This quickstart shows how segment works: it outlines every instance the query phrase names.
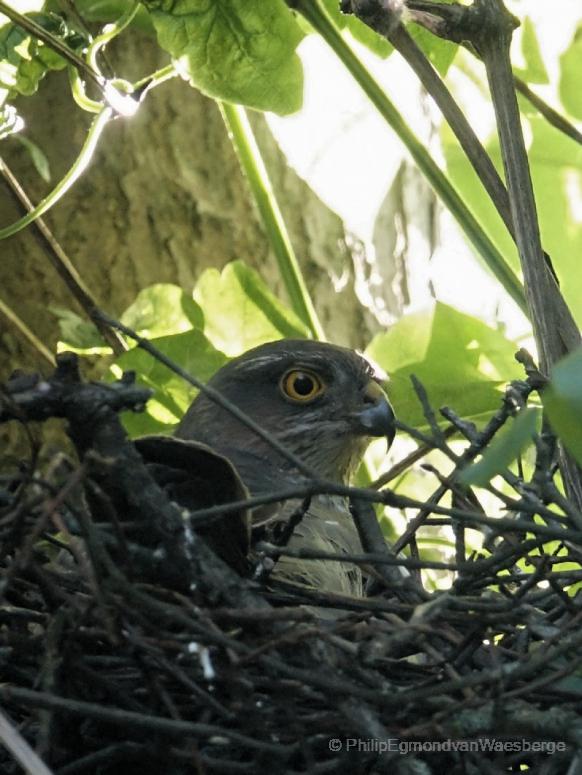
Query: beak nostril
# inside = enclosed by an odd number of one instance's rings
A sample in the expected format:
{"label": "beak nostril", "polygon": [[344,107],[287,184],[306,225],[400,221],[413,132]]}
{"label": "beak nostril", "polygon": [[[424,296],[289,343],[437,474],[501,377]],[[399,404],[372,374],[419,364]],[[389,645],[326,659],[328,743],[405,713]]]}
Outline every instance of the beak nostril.
{"label": "beak nostril", "polygon": [[370,380],[366,385],[362,393],[363,403],[367,404],[376,405],[382,402],[386,401],[386,396],[381,386],[375,380]]}

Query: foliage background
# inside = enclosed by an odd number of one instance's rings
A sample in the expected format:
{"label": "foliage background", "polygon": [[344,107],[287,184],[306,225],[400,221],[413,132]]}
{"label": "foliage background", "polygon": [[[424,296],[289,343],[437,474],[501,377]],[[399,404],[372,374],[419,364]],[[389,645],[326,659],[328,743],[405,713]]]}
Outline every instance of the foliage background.
{"label": "foliage background", "polygon": [[[444,209],[392,132],[358,91],[343,92],[345,72],[337,58],[331,65],[323,42],[300,17],[293,18],[282,2],[272,3],[266,19],[262,3],[210,3],[200,12],[195,2],[146,3],[125,32],[108,46],[104,68],[132,82],[167,65],[169,51],[182,75],[151,90],[135,116],[110,122],[85,175],[45,217],[101,306],[156,341],[161,348],[204,380],[227,358],[270,338],[310,335],[305,323],[288,308],[294,304],[274,258],[272,241],[242,172],[213,96],[273,111],[267,119],[253,111],[251,122],[308,289],[328,339],[364,349],[391,375],[390,394],[401,420],[421,428],[426,424],[422,408],[410,387],[411,373],[422,379],[434,407],[450,403],[461,416],[485,421],[496,409],[505,383],[523,374],[512,356],[521,343],[531,344],[530,325],[503,288],[483,268],[488,259],[464,243],[452,211]],[[14,26],[4,25],[3,99],[23,117],[25,129],[4,139],[3,156],[34,201],[40,201],[70,166],[87,132],[89,117],[75,107],[63,64],[46,60],[54,71],[41,81],[47,51],[32,52],[32,42],[14,41]],[[435,158],[504,260],[519,274],[519,264],[513,243],[455,140],[389,45],[355,18],[342,16],[330,0],[323,5],[346,40],[365,60],[370,77],[376,77],[418,137],[424,153]],[[522,103],[544,245],[549,250],[565,296],[579,322],[582,275],[576,269],[582,235],[582,159],[580,145],[551,126],[523,99]],[[51,350],[58,344],[95,356],[103,343],[81,317],[30,228],[4,240],[1,276],[2,302]],[[574,123],[582,115],[577,80],[580,14],[568,0],[544,15],[530,3],[516,1],[509,5],[523,23],[512,48],[517,73]],[[412,32],[468,114],[499,169],[499,151],[482,69],[469,53],[411,26]],[[170,429],[192,398],[192,390],[139,350],[120,357],[111,372],[131,367],[157,392],[146,414],[127,419],[132,434]],[[38,368],[38,355],[13,326],[3,324],[0,343],[4,376],[15,366]],[[85,0],[75,7],[96,33],[101,22],[117,19],[121,6]],[[19,213],[7,190],[0,203],[1,223],[13,222]],[[271,129],[311,188],[289,167]],[[42,10],[43,2],[10,3],[19,11]],[[423,473],[409,472],[411,490],[421,493]],[[323,111],[313,114],[313,93],[326,98]],[[50,1],[44,11],[63,11],[63,4]],[[336,73],[344,105],[334,100]],[[93,367],[101,374],[112,364],[109,358]],[[243,45],[232,36],[236,18]],[[295,50],[300,40],[305,72]],[[308,104],[299,115],[304,87]],[[380,468],[391,463],[372,456]],[[327,144],[333,154],[320,158]]]}

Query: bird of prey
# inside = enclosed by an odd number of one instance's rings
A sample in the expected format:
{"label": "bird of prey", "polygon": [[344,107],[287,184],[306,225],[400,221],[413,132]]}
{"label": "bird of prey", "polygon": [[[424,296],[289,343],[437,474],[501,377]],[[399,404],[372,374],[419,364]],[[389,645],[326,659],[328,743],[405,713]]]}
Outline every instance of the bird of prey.
{"label": "bird of prey", "polygon": [[[357,468],[372,437],[385,436],[391,444],[395,431],[394,414],[373,367],[356,352],[340,346],[307,340],[282,340],[261,345],[232,360],[215,374],[209,384],[304,462],[318,479],[347,484]],[[199,393],[176,430],[177,438],[204,443],[232,462],[252,496],[271,493],[308,482],[307,477],[262,438],[205,394]],[[295,527],[288,543],[288,548],[311,549],[335,554],[361,552],[361,543],[345,499],[338,496],[320,495],[312,498],[307,511]],[[356,597],[364,594],[361,570],[350,563],[298,559],[282,556],[275,565],[272,579]],[[266,526],[275,531],[285,525],[301,503],[300,498],[259,508],[252,513],[253,527]]]}

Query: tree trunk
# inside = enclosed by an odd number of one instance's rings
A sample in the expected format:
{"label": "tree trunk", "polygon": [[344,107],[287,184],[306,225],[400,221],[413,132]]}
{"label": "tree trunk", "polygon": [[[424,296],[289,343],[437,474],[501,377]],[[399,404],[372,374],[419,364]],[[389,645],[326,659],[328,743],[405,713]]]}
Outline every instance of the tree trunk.
{"label": "tree trunk", "polygon": [[[216,105],[177,78],[151,91],[134,119],[118,119],[106,128],[92,164],[72,190],[46,216],[47,222],[103,308],[115,316],[131,303],[139,289],[156,282],[174,282],[189,290],[205,267],[221,268],[233,259],[242,259],[254,266],[281,297],[285,298],[275,263]],[[262,117],[256,114],[253,122],[309,288],[330,340],[361,347],[378,324],[362,310],[354,291],[352,259],[341,222],[288,167]],[[71,165],[83,141],[90,118],[73,104],[65,73],[49,75],[36,97],[23,99],[18,107],[26,122],[25,134],[49,157],[53,181],[47,187],[34,170],[28,154],[15,138],[4,142],[3,155],[36,204]],[[68,291],[54,271],[30,228],[3,242],[0,269],[0,296],[51,349],[58,339],[58,326],[50,306],[76,307]],[[150,38],[136,34],[128,36],[117,58],[116,71],[130,79],[164,66],[163,55]],[[39,356],[4,319],[0,319],[0,378],[5,378],[13,367],[39,368]],[[0,187],[0,223],[6,225],[21,215],[5,186]]]}

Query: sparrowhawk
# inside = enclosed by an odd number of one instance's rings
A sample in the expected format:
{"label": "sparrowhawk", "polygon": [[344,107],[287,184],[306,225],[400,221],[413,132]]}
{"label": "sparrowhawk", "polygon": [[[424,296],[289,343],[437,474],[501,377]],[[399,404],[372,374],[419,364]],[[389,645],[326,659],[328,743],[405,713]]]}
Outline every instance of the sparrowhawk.
{"label": "sparrowhawk", "polygon": [[[227,398],[310,467],[318,478],[338,483],[349,483],[372,437],[385,436],[391,444],[395,431],[394,414],[372,366],[361,356],[348,348],[307,340],[282,340],[261,345],[232,360],[215,374],[209,384]],[[231,461],[252,495],[271,493],[306,482],[306,478],[263,439],[201,392],[193,402],[175,432],[178,438],[203,442]],[[305,548],[332,553],[360,553],[362,546],[344,497],[320,495],[312,498],[307,512],[295,528],[287,545],[291,548]],[[363,593],[362,574],[354,564],[280,557],[273,571],[274,579],[359,597]],[[284,524],[301,503],[299,499],[256,509],[252,516],[254,526]]]}

